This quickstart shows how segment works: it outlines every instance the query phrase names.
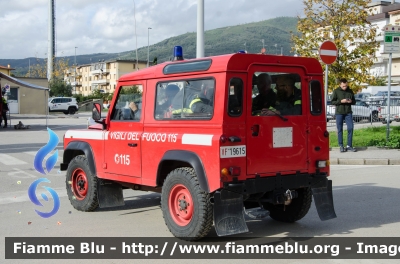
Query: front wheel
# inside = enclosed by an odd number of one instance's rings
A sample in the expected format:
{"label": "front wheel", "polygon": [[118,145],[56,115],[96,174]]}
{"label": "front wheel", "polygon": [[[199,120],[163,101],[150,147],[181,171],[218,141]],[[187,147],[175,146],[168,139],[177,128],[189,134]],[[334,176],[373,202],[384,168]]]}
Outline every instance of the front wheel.
{"label": "front wheel", "polygon": [[291,223],[299,220],[303,218],[308,212],[310,208],[312,200],[312,193],[310,188],[303,188],[297,190],[298,194],[298,197],[293,199],[289,205],[274,205],[269,203],[263,204],[265,209],[269,210],[271,218],[277,221]]}
{"label": "front wheel", "polygon": [[370,120],[372,120],[372,122],[376,122],[379,121],[378,112],[372,112],[371,117],[370,115]]}
{"label": "front wheel", "polygon": [[68,167],[66,177],[66,187],[68,196],[71,203],[74,208],[80,211],[91,211],[95,210],[98,206],[97,189],[97,177],[91,172],[88,161],[86,157],[82,155],[73,158]]}
{"label": "front wheel", "polygon": [[190,241],[197,240],[207,235],[212,227],[213,221],[213,213],[212,206],[210,202],[210,195],[201,189],[196,175],[194,169],[189,167],[184,167],[173,170],[167,177],[162,188],[161,202],[161,206],[165,223],[173,235],[182,239]]}

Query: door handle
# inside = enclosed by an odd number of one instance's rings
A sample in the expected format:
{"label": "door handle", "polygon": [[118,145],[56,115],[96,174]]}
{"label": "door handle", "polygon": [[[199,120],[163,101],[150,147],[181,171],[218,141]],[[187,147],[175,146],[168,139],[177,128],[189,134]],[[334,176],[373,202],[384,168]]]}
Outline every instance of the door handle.
{"label": "door handle", "polygon": [[128,143],[128,146],[131,147],[137,147],[138,144],[136,143]]}
{"label": "door handle", "polygon": [[253,125],[251,128],[252,132],[252,136],[258,136],[259,132],[259,128],[260,126],[256,124],[257,125]]}

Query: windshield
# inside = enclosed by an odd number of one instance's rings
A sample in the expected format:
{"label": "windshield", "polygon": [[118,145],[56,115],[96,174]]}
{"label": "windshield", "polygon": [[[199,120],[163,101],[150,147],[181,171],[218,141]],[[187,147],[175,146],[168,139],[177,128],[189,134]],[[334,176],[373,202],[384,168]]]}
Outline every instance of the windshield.
{"label": "windshield", "polygon": [[[390,106],[400,106],[400,100],[396,99],[391,99],[390,102]],[[387,106],[388,105],[387,101],[389,100],[384,100],[381,105],[383,106]]]}

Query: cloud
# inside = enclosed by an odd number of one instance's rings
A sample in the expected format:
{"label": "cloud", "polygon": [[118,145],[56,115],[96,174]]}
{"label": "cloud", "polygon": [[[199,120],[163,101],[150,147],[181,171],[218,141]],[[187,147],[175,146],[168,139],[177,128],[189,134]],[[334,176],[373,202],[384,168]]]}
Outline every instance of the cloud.
{"label": "cloud", "polygon": [[[56,5],[56,42],[57,55],[74,55],[77,46],[77,54],[87,54],[103,52],[110,53],[127,51],[135,49],[137,40],[137,48],[147,46],[148,39],[153,44],[170,37],[190,32],[195,32],[197,28],[197,0],[112,0],[57,0]],[[0,58],[7,59],[13,59],[37,56],[44,57],[47,51],[48,25],[48,0],[18,0],[8,1],[0,0],[2,7],[0,11],[0,25],[2,25],[2,45],[0,45]],[[284,0],[276,1],[254,0],[250,1],[240,0],[233,1],[219,0],[206,0],[205,5],[205,30],[264,20],[280,16],[296,16],[302,12],[302,1],[296,0]]]}

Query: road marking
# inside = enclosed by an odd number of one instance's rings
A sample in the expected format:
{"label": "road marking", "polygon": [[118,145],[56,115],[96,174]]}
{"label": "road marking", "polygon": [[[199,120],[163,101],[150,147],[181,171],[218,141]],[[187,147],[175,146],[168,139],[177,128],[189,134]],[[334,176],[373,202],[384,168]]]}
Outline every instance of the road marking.
{"label": "road marking", "polygon": [[[31,174],[20,169],[14,168],[13,167],[14,172],[9,172],[8,175],[12,177],[23,178],[23,179],[32,178],[37,178],[37,177]],[[18,176],[18,174],[21,174],[26,176]]]}
{"label": "road marking", "polygon": [[[32,156],[36,156],[37,152],[38,151],[28,151],[26,152],[22,152],[24,153]],[[62,161],[62,153],[60,153],[64,151],[63,150],[58,150],[58,161]],[[52,150],[52,152],[47,155],[46,155],[45,159],[49,158],[54,152]]]}
{"label": "road marking", "polygon": [[6,154],[0,154],[0,163],[1,163],[5,165],[18,165],[25,164],[27,163],[23,161]]}
{"label": "road marking", "polygon": [[[28,194],[28,189],[24,190],[26,191],[19,191],[3,193],[0,194],[0,205],[4,204],[8,204],[21,202],[25,202],[30,201]],[[64,186],[59,188],[53,188],[57,193],[59,197],[65,197],[67,196],[67,192]],[[48,198],[51,199],[51,198],[52,197]]]}

